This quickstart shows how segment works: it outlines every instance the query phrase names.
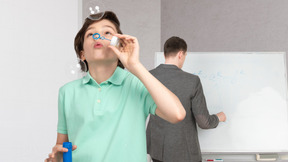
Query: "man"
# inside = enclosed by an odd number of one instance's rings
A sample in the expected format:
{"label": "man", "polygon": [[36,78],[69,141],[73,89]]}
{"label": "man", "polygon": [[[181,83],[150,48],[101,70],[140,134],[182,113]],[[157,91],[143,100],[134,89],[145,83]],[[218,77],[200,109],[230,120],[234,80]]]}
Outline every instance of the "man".
{"label": "man", "polygon": [[151,115],[150,118],[147,129],[147,151],[153,159],[153,162],[198,162],[202,161],[200,147],[198,139],[196,122],[200,128],[207,129],[216,128],[219,122],[222,122],[226,120],[226,115],[222,112],[211,116],[208,111],[202,87],[199,77],[195,75],[182,71],[181,69],[184,63],[187,52],[187,45],[185,41],[178,37],[171,37],[165,42],[164,47],[165,63],[150,71],[152,74],[179,98],[186,111],[186,117],[182,122],[175,124],[171,124],[157,116]]}

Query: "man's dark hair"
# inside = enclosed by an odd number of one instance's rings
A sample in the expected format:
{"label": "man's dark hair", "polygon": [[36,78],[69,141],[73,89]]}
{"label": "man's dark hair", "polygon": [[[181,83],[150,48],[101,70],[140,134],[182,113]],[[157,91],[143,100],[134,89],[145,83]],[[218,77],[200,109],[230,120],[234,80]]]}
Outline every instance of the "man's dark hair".
{"label": "man's dark hair", "polygon": [[173,36],[167,40],[166,41],[164,45],[164,53],[165,57],[170,56],[175,56],[179,51],[183,51],[185,54],[187,50],[187,45],[185,41],[181,38],[174,36]]}

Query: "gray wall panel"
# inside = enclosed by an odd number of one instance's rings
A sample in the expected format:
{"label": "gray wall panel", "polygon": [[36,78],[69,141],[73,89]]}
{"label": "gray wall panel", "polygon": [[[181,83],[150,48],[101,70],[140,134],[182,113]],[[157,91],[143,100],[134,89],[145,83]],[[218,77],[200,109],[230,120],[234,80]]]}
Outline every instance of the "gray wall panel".
{"label": "gray wall panel", "polygon": [[161,45],[163,45],[166,39],[173,35],[177,35],[184,38],[188,44],[188,51],[209,51],[213,52],[220,51],[288,51],[288,23],[287,19],[288,11],[288,1],[282,0],[243,0],[239,1],[235,0],[223,0],[219,1],[201,0],[183,0],[179,1],[169,0],[161,0]]}

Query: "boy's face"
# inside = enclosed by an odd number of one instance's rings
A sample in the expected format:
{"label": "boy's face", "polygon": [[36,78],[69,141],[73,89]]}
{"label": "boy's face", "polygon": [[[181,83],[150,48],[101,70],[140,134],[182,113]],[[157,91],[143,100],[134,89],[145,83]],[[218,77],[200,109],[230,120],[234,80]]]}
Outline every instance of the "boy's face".
{"label": "boy's face", "polygon": [[[98,21],[90,25],[87,30],[84,37],[83,51],[81,53],[81,59],[83,60],[87,59],[85,60],[89,63],[87,64],[100,63],[111,63],[118,62],[118,59],[116,55],[108,46],[110,45],[110,41],[113,35],[117,33],[117,31],[115,25],[111,22],[108,20],[104,19],[99,21]],[[98,33],[103,37],[110,40],[101,39],[97,39],[97,40],[93,39],[93,35],[94,33]]]}

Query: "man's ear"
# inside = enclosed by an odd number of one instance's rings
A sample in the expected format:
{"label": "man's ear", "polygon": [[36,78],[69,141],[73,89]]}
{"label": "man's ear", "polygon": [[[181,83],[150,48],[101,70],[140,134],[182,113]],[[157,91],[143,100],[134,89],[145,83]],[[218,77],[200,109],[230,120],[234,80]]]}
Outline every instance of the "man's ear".
{"label": "man's ear", "polygon": [[183,51],[179,51],[177,54],[178,58],[181,59],[183,57],[184,53]]}

